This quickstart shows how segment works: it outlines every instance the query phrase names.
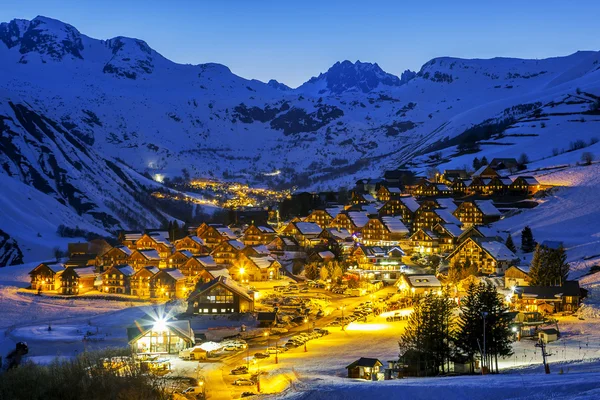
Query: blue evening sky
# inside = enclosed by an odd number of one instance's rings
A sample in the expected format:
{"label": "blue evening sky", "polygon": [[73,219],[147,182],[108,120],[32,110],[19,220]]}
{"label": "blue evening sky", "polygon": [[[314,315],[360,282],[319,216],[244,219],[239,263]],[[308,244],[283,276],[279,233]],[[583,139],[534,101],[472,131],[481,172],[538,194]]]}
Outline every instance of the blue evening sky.
{"label": "blue evening sky", "polygon": [[225,63],[236,75],[266,81],[273,78],[294,87],[328,69],[334,62],[344,60],[377,62],[386,71],[399,75],[406,69],[417,70],[432,57],[443,56],[471,58],[507,57],[540,58],[569,54],[579,50],[600,50],[598,23],[600,19],[600,0],[559,1],[551,0],[496,1],[492,0],[367,1],[339,0],[304,1],[202,0],[102,0],[0,0],[0,22],[15,18],[31,19],[40,14],[69,23],[88,36],[105,39],[120,35],[143,39],[154,49],[175,62],[195,64],[209,62]]}

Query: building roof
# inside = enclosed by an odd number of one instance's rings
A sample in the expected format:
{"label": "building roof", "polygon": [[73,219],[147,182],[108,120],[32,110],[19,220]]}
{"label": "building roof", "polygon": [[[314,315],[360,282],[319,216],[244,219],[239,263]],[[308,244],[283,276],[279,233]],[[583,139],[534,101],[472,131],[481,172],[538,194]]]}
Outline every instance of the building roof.
{"label": "building roof", "polygon": [[333,259],[335,258],[335,256],[333,252],[326,250],[328,251],[322,251],[318,253],[319,257],[324,260]]}
{"label": "building roof", "polygon": [[335,207],[328,207],[324,210],[333,218],[334,218],[345,208],[342,206],[337,206]]}
{"label": "building roof", "polygon": [[505,244],[495,240],[483,240],[479,239],[474,240],[492,257],[497,261],[512,260],[516,259],[517,257],[514,253],[507,248]]}
{"label": "building roof", "polygon": [[79,278],[84,278],[95,277],[97,276],[96,269],[93,265],[88,267],[84,267],[72,268],[72,270],[76,273]]}
{"label": "building roof", "polygon": [[197,286],[195,290],[192,292],[188,298],[188,302],[192,299],[207,291],[213,287],[217,285],[223,286],[242,297],[243,297],[249,301],[253,301],[253,298],[248,294],[246,290],[230,278],[223,276],[219,276],[214,279],[201,285]]}
{"label": "building roof", "polygon": [[383,366],[383,363],[379,360],[375,358],[368,358],[362,357],[345,367],[348,369],[358,367],[362,367],[373,368],[377,366]]}
{"label": "building roof", "polygon": [[521,176],[518,178],[520,178],[527,183],[527,184],[532,186],[539,185],[539,183],[535,177],[531,176]]}
{"label": "building roof", "polygon": [[195,235],[192,235],[188,236],[190,239],[200,245],[204,246],[205,244],[204,240]]}
{"label": "building roof", "polygon": [[230,278],[229,270],[226,268],[220,268],[216,269],[212,269],[208,271],[210,274],[211,275],[215,278],[221,277]]}
{"label": "building roof", "polygon": [[361,228],[368,223],[369,219],[368,213],[364,212],[352,211],[347,214],[349,218],[353,223],[353,224],[359,228]]}
{"label": "building roof", "polygon": [[409,232],[408,228],[404,225],[400,217],[385,216],[380,218],[384,224],[391,233],[400,234],[408,234]]}
{"label": "building roof", "polygon": [[175,280],[180,280],[185,279],[185,276],[179,269],[175,268],[170,268],[166,269],[161,269]]}
{"label": "building roof", "polygon": [[227,243],[228,243],[237,250],[241,250],[245,248],[245,245],[241,242],[237,240],[228,240]]}
{"label": "building roof", "polygon": [[296,222],[295,225],[302,235],[315,235],[321,233],[322,229],[318,224],[310,222]]}
{"label": "building roof", "polygon": [[180,253],[189,259],[189,258],[193,257],[193,254],[188,250],[179,250],[178,252]]}
{"label": "building roof", "polygon": [[128,256],[130,256],[132,254],[132,250],[126,246],[116,246],[115,248],[121,251]]}
{"label": "building roof", "polygon": [[474,203],[485,216],[501,216],[501,212],[497,209],[491,200],[475,200]]}
{"label": "building roof", "polygon": [[460,237],[460,236],[463,232],[459,226],[455,224],[439,224],[450,236],[455,237]]}
{"label": "building roof", "polygon": [[139,273],[144,270],[148,271],[149,272],[154,275],[160,271],[161,270],[157,267],[153,266],[146,266],[142,268],[135,272],[135,274]]}
{"label": "building roof", "polygon": [[159,254],[157,250],[151,249],[147,249],[145,250],[138,250],[139,253],[143,255],[146,259],[151,260],[159,260],[161,259]]}
{"label": "building roof", "polygon": [[250,256],[251,257],[248,257],[258,268],[263,269],[268,268],[272,265],[275,260],[273,257],[269,256],[258,257],[254,257]]}
{"label": "building roof", "polygon": [[386,187],[387,190],[391,193],[395,194],[399,194],[401,193],[401,189],[397,187]]}
{"label": "building roof", "polygon": [[263,226],[257,226],[257,228],[263,233],[275,233],[275,230],[272,228],[268,226]]}
{"label": "building roof", "polygon": [[441,218],[444,223],[449,224],[461,225],[461,224],[460,220],[453,215],[449,210],[445,209],[435,209],[434,212],[436,214]]}
{"label": "building roof", "polygon": [[376,201],[376,200],[373,195],[369,194],[363,194],[363,197],[367,202],[371,203]]}
{"label": "building roof", "polygon": [[[191,327],[189,320],[171,320],[166,322],[165,327],[172,333],[190,343],[194,343],[194,333]],[[155,322],[146,318],[135,322],[135,324],[127,328],[128,343],[131,343],[137,340],[153,329]]]}
{"label": "building roof", "polygon": [[410,286],[415,288],[420,287],[440,287],[441,285],[440,281],[434,275],[422,274],[418,274],[416,275],[405,275],[405,277]]}
{"label": "building roof", "polygon": [[337,239],[344,240],[348,239],[352,237],[352,235],[347,229],[327,228],[326,227],[326,231],[332,236]]}
{"label": "building roof", "polygon": [[225,226],[214,226],[214,227],[221,235],[226,237],[229,239],[236,239],[237,237],[234,233],[229,227]]}
{"label": "building roof", "polygon": [[450,212],[452,213],[457,209],[457,205],[456,204],[452,198],[440,198],[436,199],[436,201],[440,206],[441,208],[446,209]]}
{"label": "building roof", "polygon": [[564,296],[580,296],[580,289],[578,281],[565,281],[562,286],[520,286],[515,289],[515,293],[519,295],[519,297],[534,298],[538,300],[548,299],[549,300],[555,300],[563,297]]}
{"label": "building roof", "polygon": [[262,244],[261,245],[257,245],[251,246],[258,254],[263,255],[268,255],[270,254],[270,250],[268,249],[266,245]]}

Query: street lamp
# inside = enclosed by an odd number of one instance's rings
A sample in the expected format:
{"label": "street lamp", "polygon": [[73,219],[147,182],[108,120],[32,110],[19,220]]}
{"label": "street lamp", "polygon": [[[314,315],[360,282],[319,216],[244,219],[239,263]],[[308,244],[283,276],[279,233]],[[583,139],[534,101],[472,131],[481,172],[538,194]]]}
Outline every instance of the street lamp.
{"label": "street lamp", "polygon": [[240,267],[239,270],[240,275],[240,279],[241,283],[245,283],[244,282],[243,276],[245,272],[245,268],[244,267]]}
{"label": "street lamp", "polygon": [[483,324],[483,347],[482,356],[483,354],[482,361],[482,366],[481,371],[482,369],[482,375],[484,375],[484,368],[486,357],[486,318],[488,314],[486,311],[482,312]]}
{"label": "street lamp", "polygon": [[342,325],[341,330],[344,331],[345,322],[344,315],[344,310],[346,307],[346,305],[342,305],[341,307],[340,305],[340,309],[342,314]]}
{"label": "street lamp", "polygon": [[[308,335],[308,320],[309,322],[308,318],[305,318],[304,321],[306,325],[306,330]],[[307,341],[305,341],[304,344],[304,351],[307,352]]]}

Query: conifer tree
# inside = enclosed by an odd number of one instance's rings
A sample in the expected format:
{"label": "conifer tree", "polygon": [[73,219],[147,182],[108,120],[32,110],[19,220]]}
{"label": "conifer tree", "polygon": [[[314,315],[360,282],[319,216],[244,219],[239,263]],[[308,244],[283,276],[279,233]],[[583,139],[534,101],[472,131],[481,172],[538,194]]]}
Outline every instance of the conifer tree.
{"label": "conifer tree", "polygon": [[511,252],[516,253],[516,247],[514,243],[511,235],[509,234],[505,244],[506,246]]}
{"label": "conifer tree", "polygon": [[480,163],[481,166],[488,165],[489,163],[486,157],[484,156],[483,156]]}
{"label": "conifer tree", "polygon": [[546,285],[548,281],[547,254],[546,248],[538,245],[535,250],[530,266],[529,278],[530,280],[529,284],[532,286],[542,286]]}
{"label": "conifer tree", "polygon": [[467,356],[471,363],[471,372],[474,372],[475,355],[479,353],[479,345],[478,340],[481,340],[482,334],[482,329],[478,291],[478,287],[474,284],[470,284],[462,301],[460,309],[461,313],[457,325],[457,329],[455,341],[457,346],[463,354]]}
{"label": "conifer tree", "polygon": [[476,156],[473,160],[472,165],[473,169],[476,171],[481,167],[481,163],[479,159]]}
{"label": "conifer tree", "polygon": [[530,227],[526,226],[522,231],[521,236],[521,248],[524,253],[529,253],[535,250],[535,242],[534,240],[532,231]]}

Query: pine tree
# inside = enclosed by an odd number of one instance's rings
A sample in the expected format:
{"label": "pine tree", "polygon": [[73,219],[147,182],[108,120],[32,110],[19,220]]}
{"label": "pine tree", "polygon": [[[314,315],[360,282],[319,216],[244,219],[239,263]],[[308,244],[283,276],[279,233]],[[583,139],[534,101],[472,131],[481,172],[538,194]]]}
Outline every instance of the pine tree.
{"label": "pine tree", "polygon": [[486,157],[484,157],[486,156],[482,157],[480,164],[481,166],[488,165],[489,163]]}
{"label": "pine tree", "polygon": [[511,235],[509,234],[505,244],[506,246],[511,252],[516,253],[516,247],[514,243]]}
{"label": "pine tree", "polygon": [[535,242],[533,236],[532,229],[528,226],[527,226],[522,230],[521,237],[521,248],[524,253],[529,253],[535,250]]}
{"label": "pine tree", "polygon": [[309,264],[305,266],[305,277],[310,280],[318,279],[316,278],[319,277],[319,270],[317,265],[315,264]]}
{"label": "pine tree", "polygon": [[511,318],[508,313],[508,309],[504,304],[503,299],[498,294],[496,287],[489,282],[485,285],[481,285],[479,293],[480,297],[479,301],[482,308],[481,312],[487,312],[485,324],[486,340],[485,348],[486,358],[486,364],[492,373],[494,370],[492,361],[495,361],[495,372],[498,373],[498,357],[506,357],[512,355],[512,333],[510,329]]}
{"label": "pine tree", "polygon": [[476,157],[473,159],[472,166],[475,171],[476,171],[480,168],[482,164],[481,164],[480,160]]}
{"label": "pine tree", "polygon": [[328,281],[326,280],[330,277],[329,273],[329,271],[327,268],[323,267],[321,267],[320,272],[320,279],[324,281]]}
{"label": "pine tree", "polygon": [[471,284],[467,289],[466,294],[461,303],[461,313],[457,324],[458,327],[455,338],[455,342],[460,351],[467,356],[471,363],[471,372],[474,372],[475,355],[479,352],[479,345],[478,340],[481,340],[482,334],[482,328],[478,291],[478,286]]}
{"label": "pine tree", "polygon": [[546,248],[538,245],[535,250],[530,266],[529,278],[530,280],[529,284],[532,286],[543,286],[547,284],[548,280],[547,258],[547,253]]}

